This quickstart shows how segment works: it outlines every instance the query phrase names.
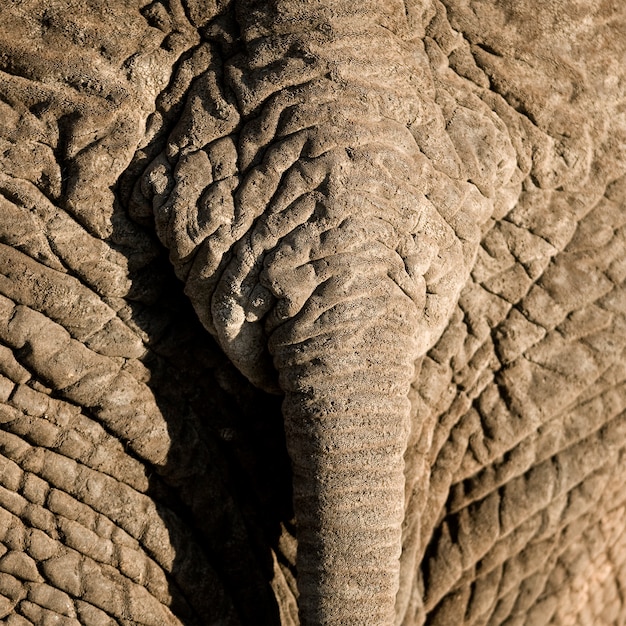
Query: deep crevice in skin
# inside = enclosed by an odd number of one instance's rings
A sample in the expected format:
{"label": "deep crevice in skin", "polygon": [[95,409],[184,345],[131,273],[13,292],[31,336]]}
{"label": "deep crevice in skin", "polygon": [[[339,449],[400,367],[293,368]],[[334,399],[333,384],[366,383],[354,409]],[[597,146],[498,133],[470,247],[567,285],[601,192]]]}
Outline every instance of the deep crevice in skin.
{"label": "deep crevice in skin", "polygon": [[[505,595],[518,587],[522,588],[525,582],[534,578],[541,572],[544,584],[541,590],[537,592],[537,596],[545,596],[543,589],[557,568],[564,554],[579,543],[584,533],[601,525],[605,518],[611,518],[611,513],[615,513],[615,508],[610,507],[615,497],[610,488],[611,484],[610,477],[607,475],[605,488],[596,501],[589,504],[590,510],[583,510],[578,517],[568,518],[565,526],[555,531],[554,535],[547,537],[541,536],[541,553],[542,561],[538,561],[535,555],[538,547],[530,542],[521,549],[515,556],[522,558],[524,563],[532,563],[531,568],[524,571],[524,578],[508,582],[508,589],[502,590],[498,593],[497,602]],[[604,538],[608,552],[612,544],[610,539]],[[618,516],[623,509],[623,505],[617,505]],[[599,503],[608,502],[607,507],[598,507]],[[515,611],[513,606],[510,610],[519,616],[520,610]],[[497,611],[497,605],[490,607],[490,611]],[[619,538],[612,538],[613,546]],[[521,610],[522,615],[526,614],[526,610]],[[501,616],[500,619],[504,619],[508,616]],[[530,557],[525,556],[528,552]],[[582,527],[580,521],[584,523]]]}
{"label": "deep crevice in skin", "polygon": [[[515,539],[515,535],[533,520],[541,520],[540,529],[547,523],[542,520],[545,515],[545,506],[540,506],[535,510],[530,511],[527,517],[517,520],[516,525],[507,529],[505,533],[492,537],[492,541],[487,550],[482,545],[482,553],[477,562],[479,566],[485,561],[496,559],[500,560],[490,564],[488,570],[484,565],[480,571],[480,577],[487,575],[496,567],[506,565],[506,561],[514,559],[527,549],[531,551],[534,549],[530,541],[518,546],[518,551],[514,554],[510,549],[502,548]],[[567,497],[577,491],[585,491],[585,481],[597,475],[604,475],[607,490],[610,486],[609,475],[613,462],[610,458],[601,460],[600,465],[589,468],[588,474],[580,477],[577,483],[568,485],[567,489],[551,495],[549,505],[563,497]],[[451,538],[451,545],[463,547],[459,539],[459,520],[464,516],[459,511],[448,513],[447,517],[438,526],[438,530],[445,526]],[[498,505],[500,509],[506,500],[505,495],[506,486],[523,479],[523,476],[514,477],[491,492],[482,496],[480,501],[469,503],[466,507],[479,507],[496,494],[498,495]],[[424,563],[432,565],[437,550],[441,550],[441,537],[436,533],[433,538],[424,558]],[[561,547],[556,538],[561,533],[565,532],[566,528],[554,528],[550,530],[548,526],[549,536],[543,529],[542,541],[552,541],[555,550],[564,550],[567,546]],[[576,514],[580,517],[585,516],[591,511],[596,517],[602,515],[595,501],[588,504],[588,508]],[[469,573],[465,568],[457,573],[457,584]],[[577,517],[567,519],[567,525],[575,526]],[[615,415],[612,419],[617,420],[624,416]],[[599,501],[602,497],[602,492],[596,496]],[[466,521],[472,518],[471,514],[465,517]],[[558,463],[559,451],[554,462]],[[465,535],[472,531],[466,528]],[[500,529],[504,525],[500,518]],[[534,470],[534,465],[527,473]],[[451,584],[452,589],[457,585]],[[434,605],[431,598],[430,605]],[[597,433],[592,433],[591,438]],[[540,563],[537,568],[542,568]]]}

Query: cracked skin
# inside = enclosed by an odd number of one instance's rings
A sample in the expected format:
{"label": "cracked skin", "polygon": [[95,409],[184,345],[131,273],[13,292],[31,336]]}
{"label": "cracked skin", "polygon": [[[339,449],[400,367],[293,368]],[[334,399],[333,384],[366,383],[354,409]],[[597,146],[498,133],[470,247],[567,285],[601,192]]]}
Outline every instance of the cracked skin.
{"label": "cracked skin", "polygon": [[534,0],[444,0],[365,2],[138,0],[105,3],[25,0],[0,7],[0,616],[8,624],[282,625],[626,624],[626,489],[617,478],[626,468],[626,226],[625,9],[611,0],[590,8],[572,0],[547,6]]}

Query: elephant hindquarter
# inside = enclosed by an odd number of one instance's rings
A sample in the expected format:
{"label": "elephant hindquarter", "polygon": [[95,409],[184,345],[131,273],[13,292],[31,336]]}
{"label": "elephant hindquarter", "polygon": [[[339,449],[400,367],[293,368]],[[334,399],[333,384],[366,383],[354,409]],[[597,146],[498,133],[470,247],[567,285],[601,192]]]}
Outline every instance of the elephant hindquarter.
{"label": "elephant hindquarter", "polygon": [[[256,385],[286,393],[283,408],[288,445],[294,472],[294,497],[298,527],[298,573],[303,623],[393,623],[398,582],[404,500],[404,454],[409,428],[409,387],[415,376],[414,362],[433,344],[446,325],[477,249],[481,224],[490,216],[494,202],[468,183],[452,139],[446,135],[424,51],[418,38],[421,15],[407,15],[403,7],[336,3],[326,5],[242,3],[235,8],[242,44],[222,66],[218,43],[207,43],[211,67],[191,88],[186,110],[164,153],[155,159],[143,176],[142,193],[151,199],[158,231],[204,325],[215,335],[230,358]],[[202,84],[204,108],[215,113],[206,123],[190,127]],[[440,154],[446,172],[437,170],[419,149],[421,140],[427,153]],[[497,134],[492,116],[480,110],[469,112]],[[499,185],[511,177],[510,159],[504,158]],[[440,141],[428,139],[427,127],[441,129]],[[509,158],[507,139],[499,140]]]}

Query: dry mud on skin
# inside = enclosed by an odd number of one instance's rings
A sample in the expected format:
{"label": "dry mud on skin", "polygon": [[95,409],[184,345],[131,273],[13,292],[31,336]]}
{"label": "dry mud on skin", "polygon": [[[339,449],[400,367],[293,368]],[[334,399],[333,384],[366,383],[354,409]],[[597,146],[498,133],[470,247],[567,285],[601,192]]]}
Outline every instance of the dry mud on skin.
{"label": "dry mud on skin", "polygon": [[74,2],[25,0],[0,6],[0,618],[8,624],[155,625],[438,624],[626,624],[626,485],[626,222],[626,11],[618,1],[590,7],[572,0],[547,7],[537,1],[327,2]]}

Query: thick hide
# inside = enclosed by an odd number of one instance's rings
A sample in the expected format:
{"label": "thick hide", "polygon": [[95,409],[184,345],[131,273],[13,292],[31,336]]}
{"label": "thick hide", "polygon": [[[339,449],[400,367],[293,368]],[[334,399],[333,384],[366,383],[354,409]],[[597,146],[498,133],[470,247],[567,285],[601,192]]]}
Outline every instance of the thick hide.
{"label": "thick hide", "polygon": [[626,624],[626,451],[626,36],[626,14],[622,3],[524,0],[322,1],[153,0],[25,0],[0,2],[0,619],[8,624],[302,626],[339,624],[385,626]]}
{"label": "thick hide", "polygon": [[[496,171],[479,162],[478,187],[463,180],[464,169],[454,146],[455,134],[433,147],[428,133],[445,127],[423,45],[414,35],[425,26],[421,12],[405,14],[399,5],[336,3],[321,5],[241,2],[234,7],[243,50],[198,80],[209,87],[220,122],[201,125],[191,137],[185,125],[170,136],[166,153],[157,157],[144,175],[143,192],[150,191],[158,231],[200,317],[235,364],[253,383],[286,393],[283,407],[288,448],[293,464],[301,618],[304,624],[390,623],[394,620],[404,508],[404,454],[409,427],[410,406],[408,394],[416,359],[434,344],[448,321],[477,250],[481,225],[491,216],[495,190],[508,183],[514,171],[513,150],[496,117],[482,105],[464,109],[458,115],[486,130],[486,140],[503,155]],[[448,167],[445,173],[432,166],[420,148],[437,150]],[[487,147],[473,146],[475,159],[484,159]],[[450,187],[443,196],[433,188]]]}

